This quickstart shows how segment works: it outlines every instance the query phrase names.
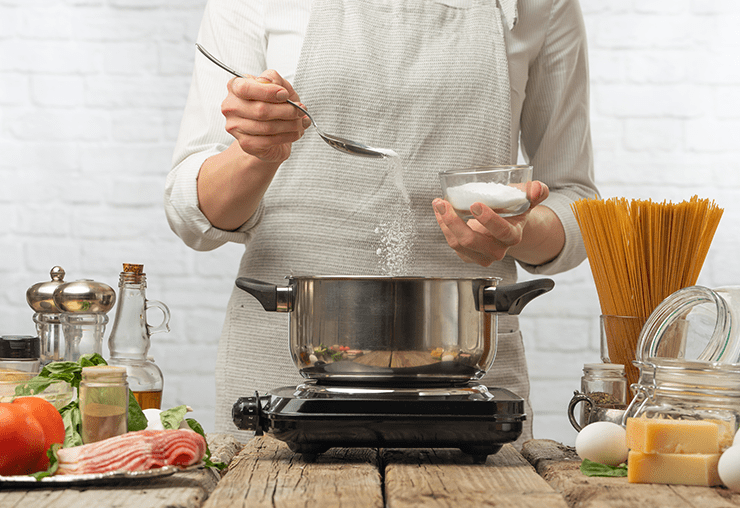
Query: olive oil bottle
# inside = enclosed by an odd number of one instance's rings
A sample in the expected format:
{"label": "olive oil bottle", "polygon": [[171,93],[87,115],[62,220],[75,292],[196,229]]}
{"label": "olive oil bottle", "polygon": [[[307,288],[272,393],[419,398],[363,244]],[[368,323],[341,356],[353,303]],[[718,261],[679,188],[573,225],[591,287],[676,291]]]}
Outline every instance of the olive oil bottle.
{"label": "olive oil bottle", "polygon": [[[143,265],[125,264],[119,278],[119,294],[114,323],[108,342],[110,354],[109,364],[126,367],[129,386],[142,409],[155,408],[159,409],[161,405],[164,380],[161,370],[147,354],[150,347],[150,335],[158,332],[169,331],[170,312],[167,306],[162,302],[146,299],[146,275],[143,270]],[[163,320],[158,326],[150,326],[146,320],[148,308],[157,308],[163,313]]]}

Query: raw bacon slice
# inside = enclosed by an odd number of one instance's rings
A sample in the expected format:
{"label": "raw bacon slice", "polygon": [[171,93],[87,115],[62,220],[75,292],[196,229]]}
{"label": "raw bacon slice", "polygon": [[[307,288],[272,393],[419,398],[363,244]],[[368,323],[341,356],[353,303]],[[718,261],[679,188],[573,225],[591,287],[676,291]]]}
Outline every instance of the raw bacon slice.
{"label": "raw bacon slice", "polygon": [[200,434],[188,429],[174,429],[170,430],[145,430],[128,433],[101,441],[71,448],[63,448],[58,451],[59,467],[56,474],[62,475],[77,474],[96,474],[114,471],[142,471],[172,465],[184,467],[195,464],[202,460],[206,452],[206,441]]}

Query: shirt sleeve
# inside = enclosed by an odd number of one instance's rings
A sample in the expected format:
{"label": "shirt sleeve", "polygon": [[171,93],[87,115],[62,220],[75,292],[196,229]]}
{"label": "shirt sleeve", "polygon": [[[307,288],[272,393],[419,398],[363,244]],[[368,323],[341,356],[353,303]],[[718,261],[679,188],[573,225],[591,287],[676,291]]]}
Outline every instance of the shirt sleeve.
{"label": "shirt sleeve", "polygon": [[[236,231],[225,231],[214,227],[200,210],[197,193],[197,181],[200,168],[207,158],[223,151],[232,143],[233,139],[224,128],[225,120],[221,114],[221,104],[227,93],[227,84],[232,76],[209,61],[193,47],[195,54],[193,75],[172,161],[172,168],[165,183],[164,204],[166,216],[171,229],[189,246],[197,250],[212,250],[228,242],[246,243],[249,238],[249,230],[258,222],[261,215],[261,206],[249,221]],[[263,3],[259,1],[209,0],[206,6],[198,35],[198,42],[218,58],[228,63],[240,73],[259,75],[265,70],[265,58],[266,38],[263,26]]]}
{"label": "shirt sleeve", "polygon": [[547,184],[551,194],[543,204],[553,210],[562,223],[565,231],[565,245],[560,254],[550,262],[537,266],[519,263],[526,271],[536,274],[556,274],[573,268],[587,258],[585,248],[571,205],[575,200],[598,197],[598,191],[594,183],[593,160],[589,115],[589,84],[586,33],[580,6],[577,0],[553,0],[546,35],[540,50],[530,66],[521,116],[521,150],[533,166],[534,178]]}

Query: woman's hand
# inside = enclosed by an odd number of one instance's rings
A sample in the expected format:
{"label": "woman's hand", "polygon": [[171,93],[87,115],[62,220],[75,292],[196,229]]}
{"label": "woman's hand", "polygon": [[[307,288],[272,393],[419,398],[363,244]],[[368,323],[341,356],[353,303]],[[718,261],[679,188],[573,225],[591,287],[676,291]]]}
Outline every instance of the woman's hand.
{"label": "woman's hand", "polygon": [[222,103],[221,110],[226,119],[225,128],[236,140],[244,153],[254,156],[264,162],[274,162],[281,163],[289,157],[292,143],[298,140],[310,124],[310,120],[299,110],[286,102],[287,98],[299,103],[299,98],[289,82],[285,80],[274,70],[267,70],[258,77],[232,78],[228,84],[228,95]]}
{"label": "woman's hand", "polygon": [[[497,214],[489,207],[481,203],[474,203],[471,207],[471,213],[476,217],[465,222],[455,212],[448,202],[438,198],[433,201],[435,216],[448,244],[464,262],[487,266],[502,259],[508,253],[521,260],[533,264],[541,264],[555,257],[561,251],[564,241],[562,225],[552,211],[545,207],[535,208],[549,196],[549,189],[543,182],[533,181],[529,191],[530,209],[520,215],[504,218]],[[536,227],[527,227],[535,215]]]}

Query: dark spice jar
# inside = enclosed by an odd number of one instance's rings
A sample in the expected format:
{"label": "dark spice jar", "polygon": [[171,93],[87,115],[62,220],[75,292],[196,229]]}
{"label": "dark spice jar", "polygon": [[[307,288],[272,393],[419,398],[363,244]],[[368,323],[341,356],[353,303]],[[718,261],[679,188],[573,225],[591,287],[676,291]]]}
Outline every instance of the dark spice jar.
{"label": "dark spice jar", "polygon": [[6,335],[0,337],[0,369],[14,370],[36,374],[40,369],[40,340],[38,336],[16,335]]}

